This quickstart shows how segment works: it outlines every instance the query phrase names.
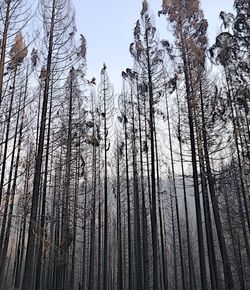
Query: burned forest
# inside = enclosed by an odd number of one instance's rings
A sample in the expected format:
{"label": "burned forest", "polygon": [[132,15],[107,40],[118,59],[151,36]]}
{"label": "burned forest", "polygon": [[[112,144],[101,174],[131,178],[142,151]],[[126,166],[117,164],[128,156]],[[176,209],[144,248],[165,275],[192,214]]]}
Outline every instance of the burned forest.
{"label": "burned forest", "polygon": [[[162,0],[155,15],[151,9],[150,1],[143,0],[134,27],[130,27],[132,42],[126,44],[132,65],[124,63],[124,69],[120,71],[120,86],[109,77],[111,68],[106,60],[94,77],[88,75],[88,40],[77,25],[76,17],[81,17],[81,11],[76,11],[72,0],[0,0],[0,290],[250,290],[250,4],[249,0],[235,0],[231,11],[222,11],[217,17],[221,27],[213,41],[209,41],[208,28],[212,19],[206,19],[200,0]],[[158,16],[166,25],[165,35],[160,34],[155,20]]]}

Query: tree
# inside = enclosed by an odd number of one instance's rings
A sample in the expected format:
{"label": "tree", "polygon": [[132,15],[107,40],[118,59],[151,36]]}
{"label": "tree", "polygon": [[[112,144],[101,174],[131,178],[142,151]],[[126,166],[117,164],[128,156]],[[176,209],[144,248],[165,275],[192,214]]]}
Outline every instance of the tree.
{"label": "tree", "polygon": [[[44,14],[45,19],[48,18],[49,27],[47,32],[48,38],[48,46],[46,66],[43,70],[43,74],[41,77],[44,83],[43,94],[43,100],[39,131],[38,147],[37,149],[35,167],[32,196],[31,217],[30,215],[29,229],[26,258],[23,282],[22,289],[32,289],[33,287],[33,262],[35,255],[34,247],[36,238],[34,228],[37,223],[37,217],[39,204],[41,180],[41,176],[42,168],[46,126],[49,98],[51,79],[54,71],[53,70],[52,62],[56,54],[67,46],[70,39],[70,35],[72,27],[64,27],[58,29],[58,24],[60,27],[60,21],[63,14],[67,15],[68,6],[54,0],[50,5],[45,2],[42,4],[45,9]],[[61,37],[61,33],[64,33],[66,40],[64,46],[59,45],[58,40]],[[69,19],[69,23],[72,24],[72,19]],[[58,47],[55,46],[57,42]]]}

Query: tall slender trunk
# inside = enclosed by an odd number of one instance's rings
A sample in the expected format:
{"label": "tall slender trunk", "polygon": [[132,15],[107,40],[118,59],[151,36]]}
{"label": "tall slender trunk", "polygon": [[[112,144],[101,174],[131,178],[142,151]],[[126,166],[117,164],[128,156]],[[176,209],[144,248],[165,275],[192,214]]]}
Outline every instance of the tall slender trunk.
{"label": "tall slender trunk", "polygon": [[135,119],[134,104],[132,86],[131,89],[131,96],[132,118],[132,152],[133,174],[133,178],[134,200],[134,242],[135,256],[136,278],[136,285],[137,289],[143,289],[142,261],[141,250],[141,234],[140,215],[141,209],[140,211],[139,192],[139,181],[138,174],[137,155],[136,136]]}
{"label": "tall slender trunk", "polygon": [[[1,49],[0,64],[0,106],[1,108],[3,90],[3,86],[4,70],[5,65],[6,51],[8,34],[10,18],[11,11],[10,6],[12,2],[10,1],[6,1],[7,4],[6,9],[5,17],[4,22],[4,29],[3,33],[2,38],[0,49]],[[0,200],[1,202],[1,197]]]}
{"label": "tall slender trunk", "polygon": [[234,175],[233,177],[235,181],[237,194],[236,192],[239,208],[239,213],[241,224],[243,235],[246,251],[248,263],[249,267],[250,265],[250,249],[249,240],[247,232],[247,227],[243,209],[243,207],[240,192],[240,188],[238,182],[238,175],[236,171],[236,167],[234,157],[232,160],[233,171]]}
{"label": "tall slender trunk", "polygon": [[178,287],[178,282],[177,273],[178,271],[177,266],[177,262],[176,245],[175,227],[174,209],[173,202],[172,190],[170,191],[170,195],[171,213],[171,219],[172,227],[173,245],[173,255],[174,277],[174,289],[176,290],[180,289]]}
{"label": "tall slender trunk", "polygon": [[149,251],[148,230],[147,214],[146,205],[146,199],[144,174],[143,153],[142,131],[142,127],[141,112],[138,88],[137,89],[137,108],[138,112],[139,140],[140,144],[139,148],[140,156],[140,163],[141,181],[141,185],[142,207],[142,232],[143,254],[143,263],[144,285],[144,289],[147,290],[149,289]]}
{"label": "tall slender trunk", "polygon": [[171,164],[171,170],[173,181],[174,196],[175,202],[176,216],[177,222],[177,226],[179,245],[180,258],[181,266],[181,273],[182,289],[185,289],[185,284],[186,286],[185,279],[184,261],[183,256],[182,237],[182,235],[180,225],[180,224],[179,203],[177,195],[176,180],[175,173],[174,160],[172,144],[172,138],[171,133],[170,120],[168,103],[167,96],[166,97],[166,108],[167,114],[168,130],[168,134],[170,150]]}
{"label": "tall slender trunk", "polygon": [[101,284],[102,286],[101,279],[102,281],[101,277],[102,271],[101,273],[102,259],[102,252],[101,254],[102,248],[102,205],[101,186],[101,150],[99,146],[98,155],[98,169],[99,167],[98,174],[98,255],[97,278],[98,276],[97,285],[97,289],[101,289]]}
{"label": "tall slender trunk", "polygon": [[108,182],[107,161],[107,148],[108,150],[107,144],[108,146],[107,137],[108,132],[107,129],[107,115],[106,117],[107,111],[107,105],[106,100],[107,96],[106,95],[107,91],[106,84],[106,79],[105,77],[104,84],[104,94],[103,98],[104,104],[104,152],[104,237],[103,244],[104,242],[103,249],[103,290],[107,290],[108,288],[108,270],[109,272],[108,265],[109,265],[108,260],[108,253],[109,249],[108,244]]}
{"label": "tall slender trunk", "polygon": [[9,142],[9,137],[11,125],[11,121],[13,108],[13,104],[16,86],[17,68],[18,67],[15,67],[13,75],[13,79],[12,88],[10,95],[10,101],[8,111],[7,123],[6,128],[4,146],[4,151],[2,159],[3,159],[1,172],[0,187],[0,203],[1,205],[5,177],[7,161],[8,146]]}
{"label": "tall slender trunk", "polygon": [[159,290],[159,279],[158,258],[158,240],[157,217],[157,199],[156,184],[155,171],[156,173],[155,166],[155,153],[154,130],[154,97],[153,86],[151,66],[150,59],[149,50],[150,52],[149,45],[148,32],[146,29],[146,42],[147,64],[148,83],[149,91],[149,113],[150,135],[150,144],[151,178],[151,192],[152,200],[151,217],[152,237],[153,259],[153,290]]}
{"label": "tall slender trunk", "polygon": [[84,209],[83,226],[83,245],[82,262],[82,273],[81,278],[82,284],[82,288],[85,289],[86,281],[86,244],[87,224],[87,171],[85,171],[84,189]]}
{"label": "tall slender trunk", "polygon": [[188,70],[188,66],[186,53],[185,42],[182,33],[183,28],[181,23],[179,23],[180,27],[181,35],[181,51],[183,63],[185,82],[187,98],[188,111],[189,129],[190,133],[191,149],[192,162],[193,176],[194,190],[196,213],[196,218],[198,238],[199,253],[200,271],[200,275],[202,290],[208,290],[207,278],[206,267],[205,255],[204,246],[203,231],[202,224],[201,207],[200,200],[199,183],[197,166],[196,153],[195,134],[194,127],[193,104],[192,100],[194,97],[191,93],[190,82],[190,78]]}
{"label": "tall slender trunk", "polygon": [[195,275],[192,275],[192,269],[193,257],[191,249],[190,234],[189,221],[188,206],[187,195],[186,186],[185,175],[184,166],[183,151],[182,147],[181,130],[180,108],[178,90],[176,93],[177,97],[177,101],[178,119],[178,130],[177,135],[178,133],[178,139],[180,155],[181,171],[182,179],[182,183],[184,199],[185,216],[186,232],[187,242],[188,254],[188,258],[189,278],[189,286],[191,290],[196,288]]}
{"label": "tall slender trunk", "polygon": [[129,172],[129,166],[128,159],[129,161],[128,152],[128,136],[127,123],[128,121],[126,113],[127,111],[127,107],[125,104],[124,112],[125,110],[124,120],[125,148],[125,158],[126,178],[126,189],[127,209],[127,222],[128,252],[128,285],[129,289],[133,289],[132,276],[132,257],[131,238],[131,223],[130,219],[131,214],[130,197],[130,191]]}
{"label": "tall slender trunk", "polygon": [[64,200],[65,198],[62,216],[62,231],[61,242],[62,258],[65,262],[62,270],[63,274],[63,280],[62,289],[68,290],[69,286],[69,248],[72,242],[72,234],[70,228],[70,205],[71,187],[72,169],[71,171],[72,165],[72,122],[73,100],[73,88],[74,68],[71,68],[69,75],[69,96],[68,119],[68,130],[67,135],[66,168],[66,172],[64,190]]}
{"label": "tall slender trunk", "polygon": [[39,138],[39,144],[35,164],[35,169],[33,186],[31,212],[29,228],[26,257],[24,274],[23,281],[22,290],[33,290],[33,281],[32,277],[34,273],[33,268],[34,252],[36,236],[35,235],[34,228],[37,222],[37,214],[39,199],[40,194],[39,194],[41,178],[41,174],[45,134],[45,130],[47,111],[49,92],[51,68],[52,59],[53,43],[54,30],[55,16],[56,0],[53,0],[50,27],[49,45],[48,54],[47,65],[46,69],[47,69],[43,98],[43,103],[42,110],[40,131]]}
{"label": "tall slender trunk", "polygon": [[227,192],[227,188],[226,187],[224,191],[223,189],[223,194],[225,202],[227,218],[227,221],[229,225],[229,232],[233,249],[234,257],[236,264],[237,271],[239,284],[240,284],[240,288],[241,290],[245,290],[245,287],[243,273],[244,273],[243,269],[241,269],[238,252],[235,243],[236,243],[235,232],[233,228],[231,216],[230,212],[228,196]]}
{"label": "tall slender trunk", "polygon": [[8,218],[8,214],[10,199],[10,191],[12,183],[12,177],[14,169],[14,163],[15,159],[16,147],[18,136],[19,125],[20,119],[20,110],[22,93],[21,91],[18,107],[15,130],[13,144],[13,146],[11,154],[11,160],[9,166],[9,175],[7,183],[7,188],[6,192],[5,201],[3,205],[3,213],[1,229],[0,238],[0,261],[1,259],[2,263],[0,266],[0,280],[1,282],[2,274],[1,276],[1,271],[4,266],[5,261],[2,254],[3,250],[3,248],[2,248],[6,232],[6,222]]}
{"label": "tall slender trunk", "polygon": [[[92,159],[92,189],[93,193],[92,195],[91,214],[92,214],[91,218],[90,235],[91,235],[90,240],[90,258],[89,275],[89,279],[88,290],[90,290],[94,289],[94,274],[95,258],[96,236],[95,232],[96,214],[96,195],[97,177],[96,152],[96,148],[97,147],[93,146]],[[93,124],[94,122],[94,115],[92,118]],[[93,127],[93,136],[95,133],[95,131]],[[94,110],[93,107],[92,105],[92,110]]]}
{"label": "tall slender trunk", "polygon": [[204,104],[202,88],[200,83],[200,99],[201,103],[202,123],[203,145],[205,157],[206,167],[206,173],[208,181],[209,189],[212,205],[217,233],[219,244],[221,254],[223,263],[223,267],[224,271],[226,287],[229,289],[234,289],[234,282],[231,268],[228,254],[226,246],[225,238],[223,234],[222,222],[221,221],[218,203],[215,192],[215,183],[211,168],[209,155],[208,146],[207,133],[205,123],[205,119]]}
{"label": "tall slender trunk", "polygon": [[235,113],[233,106],[233,101],[234,97],[232,91],[230,87],[230,83],[228,74],[225,68],[226,81],[228,93],[229,105],[230,106],[233,129],[234,138],[236,150],[238,167],[239,171],[239,176],[243,201],[244,208],[245,212],[246,220],[248,228],[248,233],[250,233],[250,219],[247,199],[245,186],[243,178],[244,175],[242,166],[240,149],[239,146],[239,138],[238,133],[239,135],[239,129],[236,123],[237,123]]}
{"label": "tall slender trunk", "polygon": [[77,251],[76,247],[77,243],[77,231],[78,211],[78,200],[79,182],[79,178],[80,174],[79,169],[80,168],[79,163],[79,157],[76,166],[76,173],[74,183],[74,204],[73,223],[73,230],[72,237],[73,235],[72,247],[71,264],[70,283],[70,288],[73,289],[74,289],[76,280],[75,277],[77,277],[76,272],[77,272],[76,261],[76,255]]}
{"label": "tall slender trunk", "polygon": [[[17,272],[14,283],[16,288],[19,288],[21,285],[21,279],[25,254],[25,245],[26,229],[26,225],[28,210],[28,205],[27,203],[24,207],[24,214],[22,220],[22,232],[21,243],[20,250],[21,248],[20,255],[20,260],[17,269],[16,273]],[[26,194],[28,193],[29,189],[29,180],[31,173],[30,174],[31,168],[31,147],[27,153],[25,167],[26,171],[25,173],[24,188],[23,193]]]}
{"label": "tall slender trunk", "polygon": [[[216,260],[214,243],[213,234],[212,221],[210,208],[209,201],[208,190],[206,177],[206,173],[204,157],[204,151],[202,145],[202,129],[200,124],[200,120],[199,116],[197,112],[197,99],[194,97],[192,105],[194,120],[194,125],[196,133],[196,139],[197,147],[198,159],[200,170],[200,177],[202,196],[204,216],[205,226],[206,239],[208,259],[209,265],[211,285],[212,289],[219,289],[219,281]],[[193,88],[192,93],[194,96]]]}
{"label": "tall slender trunk", "polygon": [[117,282],[119,290],[123,290],[124,289],[123,278],[123,259],[122,242],[121,225],[122,227],[121,218],[121,197],[120,178],[120,162],[119,157],[120,159],[118,139],[117,141],[117,157],[116,155],[117,161],[117,179],[116,183],[117,191],[117,246],[118,259],[117,264],[117,278],[118,282]]}
{"label": "tall slender trunk", "polygon": [[[3,247],[0,253],[2,262],[0,268],[0,282],[3,278],[3,276],[6,258],[9,243],[11,224],[13,216],[14,201],[16,190],[18,174],[20,155],[23,133],[25,109],[25,105],[27,94],[27,78],[24,93],[20,92],[20,98],[18,108],[17,118],[16,125],[16,129],[13,144],[13,151],[11,160],[9,177],[7,193],[6,202],[6,208],[3,219],[2,224],[1,240],[0,247],[3,243]],[[15,170],[13,167],[16,148],[16,141],[17,143],[17,154],[15,162]],[[12,171],[14,170],[13,183],[11,187]],[[19,128],[19,123],[20,113],[21,115],[21,122]],[[21,111],[21,103],[23,106],[22,113]],[[24,94],[23,101],[22,100],[22,94]],[[19,138],[18,135],[18,128],[19,130]],[[8,209],[8,204],[9,206],[9,212]],[[18,136],[18,141],[16,140]],[[7,215],[8,212],[8,217]]]}
{"label": "tall slender trunk", "polygon": [[42,259],[44,242],[45,232],[45,223],[46,217],[45,219],[46,211],[46,207],[47,187],[47,183],[48,171],[49,161],[50,139],[51,118],[52,108],[52,94],[51,92],[50,99],[50,103],[48,123],[47,133],[46,144],[46,155],[45,160],[44,175],[43,186],[42,199],[41,220],[39,228],[38,246],[37,247],[38,250],[37,259],[36,278],[35,289],[40,290],[41,279]]}

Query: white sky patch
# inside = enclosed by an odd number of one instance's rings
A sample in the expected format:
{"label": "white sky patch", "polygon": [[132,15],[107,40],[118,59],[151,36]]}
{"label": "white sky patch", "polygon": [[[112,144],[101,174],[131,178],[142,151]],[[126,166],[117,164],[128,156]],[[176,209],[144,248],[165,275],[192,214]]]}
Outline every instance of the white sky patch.
{"label": "white sky patch", "polygon": [[[110,80],[114,85],[115,89],[115,93],[119,93],[121,85],[121,71],[132,66],[133,62],[129,52],[129,45],[133,40],[133,31],[136,21],[140,17],[141,5],[141,0],[94,0],[73,0],[76,12],[76,22],[79,36],[81,32],[87,38],[87,74],[89,78],[95,76],[99,81],[99,75],[104,61],[107,65]],[[210,46],[214,41],[216,36],[220,30],[221,22],[219,18],[220,11],[233,12],[233,0],[202,0],[201,5],[204,10],[205,16],[208,19],[209,25],[208,33]],[[161,0],[150,1],[150,7],[155,16],[156,27],[158,31],[158,34],[161,39],[168,39],[171,34],[169,31],[170,27],[164,16],[158,17],[157,13],[161,8]]]}

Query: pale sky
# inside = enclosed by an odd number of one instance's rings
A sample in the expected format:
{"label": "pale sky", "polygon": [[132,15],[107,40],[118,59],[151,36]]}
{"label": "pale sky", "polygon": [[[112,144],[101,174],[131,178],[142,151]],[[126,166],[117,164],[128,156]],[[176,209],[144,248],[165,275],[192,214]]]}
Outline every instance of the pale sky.
{"label": "pale sky", "polygon": [[[107,65],[111,82],[115,85],[115,92],[118,93],[121,81],[121,71],[128,67],[131,67],[133,63],[129,53],[129,45],[133,40],[133,31],[136,20],[140,17],[141,5],[142,0],[72,0],[75,6],[77,29],[78,34],[82,33],[87,38],[87,74],[90,79],[93,75],[99,79],[99,74],[104,61]],[[209,32],[210,44],[212,44],[216,35],[220,29],[221,22],[219,16],[220,11],[233,12],[233,0],[202,0],[201,4],[209,23]],[[168,38],[169,34],[168,25],[164,16],[158,17],[157,13],[161,8],[162,0],[149,0],[151,10],[155,13],[156,28],[161,39]]]}

